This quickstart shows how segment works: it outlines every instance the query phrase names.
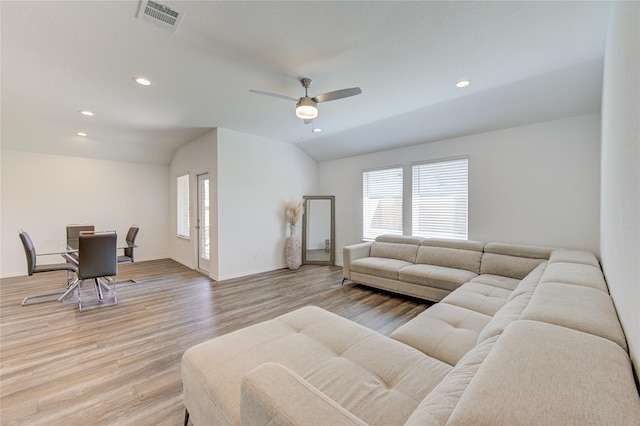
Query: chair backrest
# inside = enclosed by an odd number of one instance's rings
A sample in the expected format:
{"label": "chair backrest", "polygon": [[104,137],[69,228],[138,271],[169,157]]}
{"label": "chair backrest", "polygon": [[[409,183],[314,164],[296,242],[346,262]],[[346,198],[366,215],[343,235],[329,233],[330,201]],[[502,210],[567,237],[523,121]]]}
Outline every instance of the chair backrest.
{"label": "chair backrest", "polygon": [[36,265],[36,251],[31,239],[27,233],[22,230],[19,235],[23,245],[26,257],[27,263],[27,271],[29,276],[33,275]]}
{"label": "chair backrest", "polygon": [[67,239],[75,239],[79,238],[80,232],[89,231],[95,231],[95,226],[92,224],[74,224],[72,225],[67,225],[66,230]]}
{"label": "chair backrest", "polygon": [[114,232],[84,232],[79,234],[79,259],[78,278],[85,279],[117,275],[117,234]]}
{"label": "chair backrest", "polygon": [[[126,237],[127,244],[128,243],[134,244],[139,230],[139,226],[138,225],[134,225],[130,227]],[[124,255],[131,258],[133,262],[133,248],[125,248],[124,251]]]}
{"label": "chair backrest", "polygon": [[78,239],[81,232],[94,231],[96,230],[93,224],[70,224],[72,225],[67,225],[66,230],[67,245],[77,250]]}

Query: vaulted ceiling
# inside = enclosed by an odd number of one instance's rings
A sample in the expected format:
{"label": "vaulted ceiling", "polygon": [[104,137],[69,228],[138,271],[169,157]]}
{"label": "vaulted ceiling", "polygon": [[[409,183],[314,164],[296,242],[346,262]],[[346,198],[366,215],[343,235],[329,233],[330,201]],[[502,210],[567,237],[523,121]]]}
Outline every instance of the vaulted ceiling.
{"label": "vaulted ceiling", "polygon": [[[603,59],[610,3],[565,1],[456,2],[348,1],[319,2],[227,1],[159,1],[183,15],[175,34],[138,18],[141,1],[1,1],[1,148],[114,160],[168,164],[177,148],[216,126],[298,145],[318,161],[333,159],[540,121],[600,111]],[[298,98],[304,94],[299,78],[312,78],[311,95],[354,86],[362,88],[362,95],[319,104],[319,117],[310,125],[295,117],[293,101],[249,93],[251,88]],[[142,75],[153,83],[144,88],[133,81]],[[469,79],[472,85],[459,89],[454,83]],[[80,114],[83,109],[95,113],[91,118]],[[322,133],[311,133],[312,128],[322,128]]]}

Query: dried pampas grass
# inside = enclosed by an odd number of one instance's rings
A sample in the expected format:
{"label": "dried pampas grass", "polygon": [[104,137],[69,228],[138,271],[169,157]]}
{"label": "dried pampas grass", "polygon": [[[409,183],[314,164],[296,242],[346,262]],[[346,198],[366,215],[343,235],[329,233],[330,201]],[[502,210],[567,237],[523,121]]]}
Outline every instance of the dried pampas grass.
{"label": "dried pampas grass", "polygon": [[285,205],[285,211],[287,220],[290,225],[295,225],[299,217],[303,212],[303,201],[288,201]]}

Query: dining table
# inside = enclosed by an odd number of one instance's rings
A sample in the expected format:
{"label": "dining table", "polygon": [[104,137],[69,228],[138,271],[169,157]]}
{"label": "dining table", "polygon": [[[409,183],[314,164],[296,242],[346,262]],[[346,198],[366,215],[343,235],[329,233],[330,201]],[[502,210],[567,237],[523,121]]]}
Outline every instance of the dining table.
{"label": "dining table", "polygon": [[[77,257],[79,254],[79,239],[77,238],[53,241],[44,241],[42,247],[44,248],[36,253],[37,256],[45,256],[60,255],[69,261],[81,265],[80,261]],[[118,234],[116,250],[121,250],[138,247],[136,244],[126,240],[124,234],[121,238]],[[76,287],[72,284],[68,288],[57,300],[62,301],[71,296],[71,295]],[[116,283],[127,282],[137,282],[133,279],[130,279],[114,282],[112,277],[103,277],[114,286]],[[111,290],[108,284],[99,279],[98,283],[107,290]],[[75,254],[76,255],[75,260],[71,256]]]}

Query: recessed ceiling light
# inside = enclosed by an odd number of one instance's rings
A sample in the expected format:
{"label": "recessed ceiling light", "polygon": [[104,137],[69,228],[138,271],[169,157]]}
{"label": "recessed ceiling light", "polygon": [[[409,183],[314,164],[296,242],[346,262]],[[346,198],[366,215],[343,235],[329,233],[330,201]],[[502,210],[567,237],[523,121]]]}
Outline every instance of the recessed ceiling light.
{"label": "recessed ceiling light", "polygon": [[87,135],[87,133],[83,132],[78,132],[75,134],[82,137],[86,137]]}
{"label": "recessed ceiling light", "polygon": [[88,110],[83,110],[81,111],[80,112],[80,113],[86,116],[94,116],[94,113]]}
{"label": "recessed ceiling light", "polygon": [[322,129],[320,128],[313,128],[312,131],[314,133],[321,133],[322,131]]}
{"label": "recessed ceiling light", "polygon": [[471,82],[470,80],[462,80],[456,83],[456,87],[461,88],[463,88],[468,86],[472,83]]}
{"label": "recessed ceiling light", "polygon": [[138,77],[134,79],[135,82],[141,85],[146,86],[150,86],[151,84],[151,82],[147,79],[142,77]]}

